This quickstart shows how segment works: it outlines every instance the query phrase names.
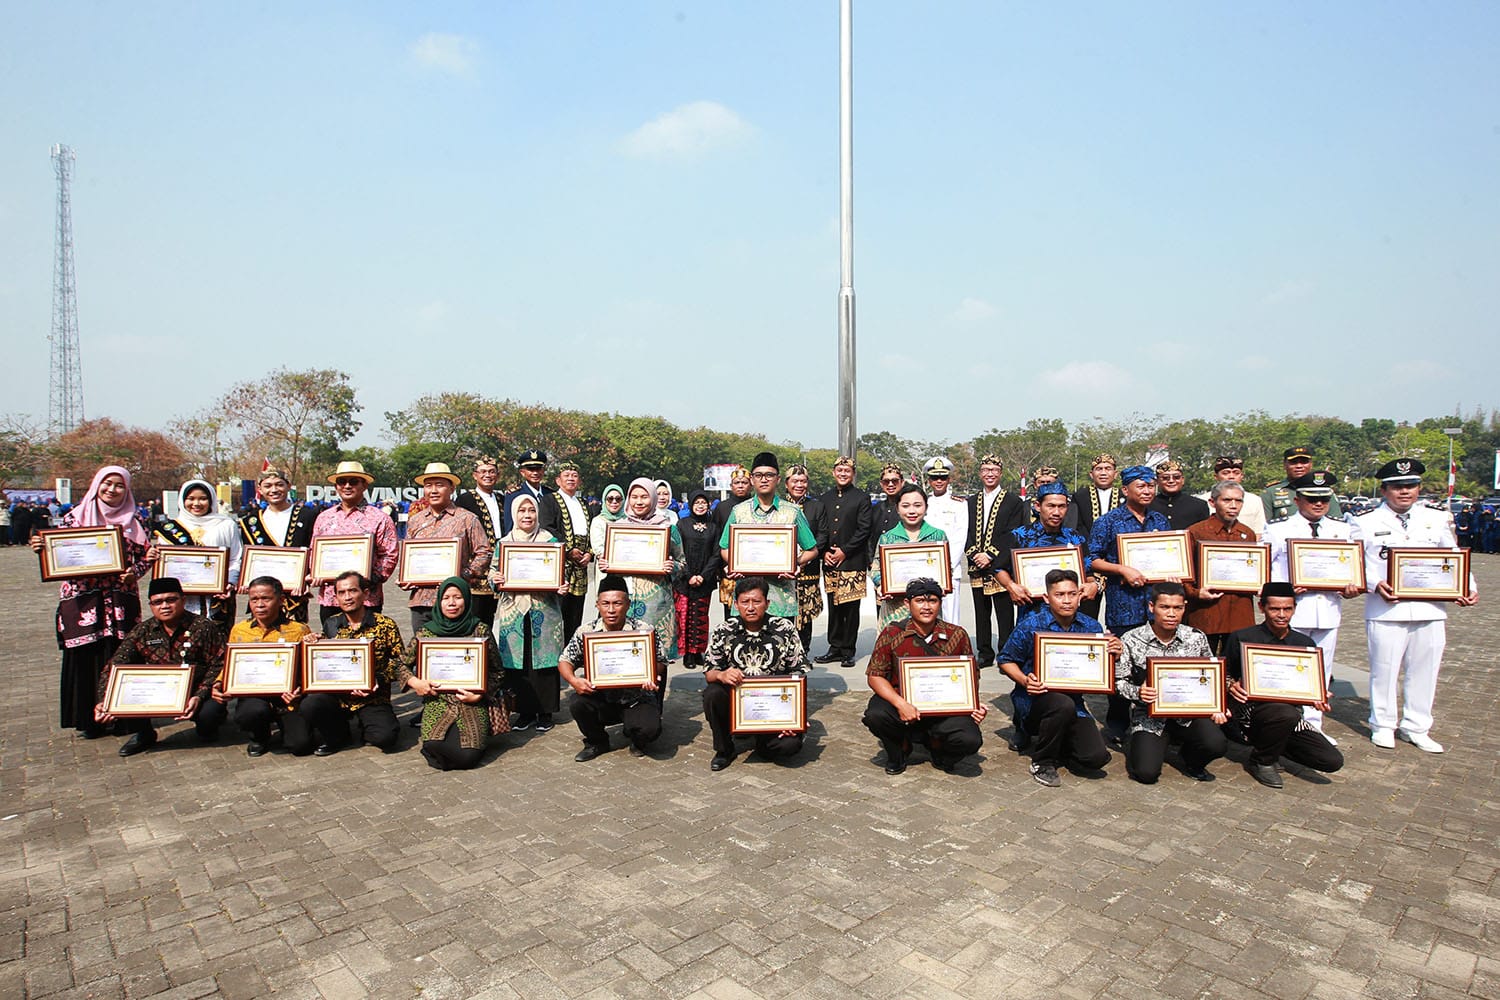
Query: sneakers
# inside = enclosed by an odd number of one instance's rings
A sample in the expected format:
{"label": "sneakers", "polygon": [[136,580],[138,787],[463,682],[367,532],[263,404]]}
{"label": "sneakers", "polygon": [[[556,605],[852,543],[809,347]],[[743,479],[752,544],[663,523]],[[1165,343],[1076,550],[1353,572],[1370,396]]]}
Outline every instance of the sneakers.
{"label": "sneakers", "polygon": [[549,731],[554,728],[553,716],[549,713],[542,713],[537,718],[534,727],[536,732],[541,733]]}
{"label": "sneakers", "polygon": [[1404,730],[1398,730],[1397,735],[1399,739],[1412,745],[1428,753],[1439,754],[1444,752],[1443,746],[1425,734],[1411,733]]}
{"label": "sneakers", "polygon": [[1047,787],[1061,787],[1061,781],[1055,766],[1047,763],[1031,762],[1030,771],[1033,778],[1037,783]]}
{"label": "sneakers", "polygon": [[532,728],[538,721],[536,716],[527,715],[518,717],[512,725],[512,731],[524,731]]}
{"label": "sneakers", "polygon": [[1371,733],[1371,741],[1374,746],[1384,749],[1394,749],[1395,745],[1395,738],[1392,730],[1384,729],[1373,729]]}

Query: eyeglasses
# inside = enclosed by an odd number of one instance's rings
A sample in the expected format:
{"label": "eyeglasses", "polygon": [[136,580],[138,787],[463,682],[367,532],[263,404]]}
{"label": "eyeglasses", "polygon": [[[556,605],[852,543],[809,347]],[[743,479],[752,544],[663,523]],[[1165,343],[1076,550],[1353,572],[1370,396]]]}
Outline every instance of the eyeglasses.
{"label": "eyeglasses", "polygon": [[903,481],[898,478],[882,478],[880,481],[882,485],[898,485]]}
{"label": "eyeglasses", "polygon": [[363,480],[349,477],[336,479],[336,486],[363,485]]}
{"label": "eyeglasses", "polygon": [[773,471],[756,471],[751,473],[751,478],[758,479],[775,479],[780,473]]}

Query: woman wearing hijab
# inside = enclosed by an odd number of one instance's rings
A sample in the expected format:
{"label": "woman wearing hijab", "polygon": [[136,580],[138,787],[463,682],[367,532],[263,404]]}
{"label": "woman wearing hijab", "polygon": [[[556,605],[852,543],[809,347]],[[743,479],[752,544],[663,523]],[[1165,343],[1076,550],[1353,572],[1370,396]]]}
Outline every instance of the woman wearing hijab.
{"label": "woman wearing hijab", "polygon": [[232,516],[221,511],[216,493],[205,480],[188,480],[179,489],[179,510],[176,517],[165,521],[156,531],[156,536],[166,544],[224,548],[228,550],[228,582],[226,591],[217,595],[186,595],[186,610],[206,617],[226,633],[233,624],[235,612],[234,594],[239,580],[242,549],[241,533],[238,521]]}
{"label": "woman wearing hijab", "polygon": [[[489,580],[496,588],[497,611],[493,627],[508,690],[514,693],[518,718],[513,728],[522,731],[535,726],[537,733],[553,729],[553,716],[560,706],[558,659],[566,641],[560,596],[569,592],[566,583],[555,591],[507,591],[498,589],[505,584],[497,543]],[[555,544],[559,540],[539,525],[539,507],[534,497],[522,491],[512,497],[509,512],[513,529],[498,541]]]}
{"label": "woman wearing hijab", "polygon": [[668,515],[674,525],[679,519],[678,509],[674,501],[674,495],[670,483],[663,479],[657,479],[654,484],[654,494],[658,510]]}
{"label": "woman wearing hijab", "polygon": [[[421,721],[421,753],[432,768],[445,771],[476,768],[483,755],[487,739],[495,732],[497,723],[508,729],[509,719],[503,712],[490,712],[491,706],[500,706],[499,694],[503,687],[499,653],[489,627],[473,613],[473,599],[468,582],[452,576],[439,585],[432,618],[418,631],[406,650],[398,670],[398,680],[424,699]],[[486,693],[470,690],[440,691],[415,675],[418,639],[423,638],[484,638],[486,642]]]}
{"label": "woman wearing hijab", "polygon": [[[63,519],[62,527],[119,527],[124,537],[123,574],[75,578],[61,582],[56,619],[59,646],[62,651],[60,686],[60,724],[91,740],[104,734],[104,727],[95,721],[94,710],[101,671],[119,643],[142,620],[138,581],[148,570],[149,536],[145,525],[136,512],[129,471],[120,466],[105,466],[96,472],[86,495]],[[39,537],[28,536],[32,550],[40,551],[43,543]]]}
{"label": "woman wearing hijab", "polygon": [[880,546],[912,543],[947,542],[946,532],[926,522],[927,498],[921,487],[914,484],[905,484],[894,498],[900,522],[880,535],[870,575],[879,599],[878,608],[879,627],[911,617],[902,594],[886,597],[881,584],[881,574],[878,554]]}
{"label": "woman wearing hijab", "polygon": [[710,510],[709,498],[703,490],[696,490],[691,494],[688,506],[677,526],[682,542],[685,559],[685,568],[681,587],[678,623],[684,666],[702,667],[709,637],[709,615],[711,600],[716,591],[723,566],[718,544],[720,530]]}
{"label": "woman wearing hijab", "polygon": [[[655,484],[651,479],[642,477],[632,481],[626,492],[625,517],[617,523],[630,527],[668,527],[670,552],[662,574],[650,575],[619,573],[625,580],[631,601],[628,616],[643,621],[664,637],[663,645],[668,651],[668,660],[677,658],[678,648],[673,582],[683,571],[685,563],[680,533],[664,511],[657,508],[654,490]],[[605,559],[600,562],[601,573],[614,573]]]}
{"label": "woman wearing hijab", "polygon": [[625,517],[624,503],[625,497],[624,490],[616,484],[608,484],[601,494],[601,510],[592,520],[590,528],[590,539],[594,557],[593,565],[597,566],[599,560],[603,558],[605,553],[605,537],[608,524],[616,522]]}

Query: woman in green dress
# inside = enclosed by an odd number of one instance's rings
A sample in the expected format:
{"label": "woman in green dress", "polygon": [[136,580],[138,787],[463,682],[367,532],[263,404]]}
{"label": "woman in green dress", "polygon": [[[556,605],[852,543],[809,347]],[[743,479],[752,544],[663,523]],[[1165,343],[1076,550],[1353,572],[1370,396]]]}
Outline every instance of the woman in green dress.
{"label": "woman in green dress", "polygon": [[[947,541],[947,536],[942,530],[925,522],[927,498],[921,487],[914,484],[906,484],[895,497],[900,523],[883,533],[878,540],[875,560],[872,564],[870,575],[879,599],[877,608],[880,629],[889,623],[902,621],[909,617],[904,601],[904,594],[887,595],[882,584],[878,546]],[[936,580],[941,585],[943,580]]]}
{"label": "woman in green dress", "polygon": [[[514,694],[518,717],[512,728],[523,731],[534,726],[537,732],[552,730],[560,702],[558,660],[566,641],[560,595],[568,592],[566,583],[556,590],[512,591],[501,589],[506,581],[497,543],[489,581],[495,588],[498,602],[493,632],[499,647],[506,689]],[[514,529],[497,542],[539,543],[554,544],[559,541],[549,532],[540,528],[538,505],[532,496],[522,492],[512,499],[509,514]]]}
{"label": "woman in green dress", "polygon": [[619,573],[626,581],[630,598],[628,617],[637,619],[656,629],[668,654],[669,662],[678,656],[674,587],[674,580],[685,572],[686,562],[677,527],[656,504],[655,481],[642,477],[632,481],[626,492],[626,517],[614,524],[626,527],[665,527],[669,529],[669,552],[661,573],[647,574],[621,572],[601,560],[600,573]]}
{"label": "woman in green dress", "polygon": [[[452,576],[439,585],[437,603],[430,621],[416,633],[404,654],[397,673],[400,682],[424,698],[421,720],[421,753],[432,768],[445,771],[475,768],[482,758],[488,738],[495,732],[495,719],[503,719],[503,727],[509,728],[508,716],[490,709],[500,704],[503,681],[500,675],[500,657],[489,626],[473,614],[473,599],[468,582]],[[484,638],[486,645],[486,690],[437,690],[432,684],[416,676],[418,639]]]}

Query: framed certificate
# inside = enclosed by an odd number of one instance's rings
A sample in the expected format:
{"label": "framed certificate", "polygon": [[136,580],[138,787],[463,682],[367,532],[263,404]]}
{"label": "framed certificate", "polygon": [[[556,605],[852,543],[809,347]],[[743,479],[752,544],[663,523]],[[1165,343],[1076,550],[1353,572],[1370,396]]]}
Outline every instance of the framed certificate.
{"label": "framed certificate", "polygon": [[223,692],[229,697],[261,696],[275,696],[292,691],[297,687],[300,643],[232,643],[227,645],[222,683]]}
{"label": "framed certificate", "polygon": [[1248,542],[1222,543],[1199,540],[1197,550],[1197,584],[1199,588],[1218,592],[1258,594],[1269,578],[1270,562],[1270,545]]}
{"label": "framed certificate", "polygon": [[497,589],[504,591],[556,591],[563,585],[565,564],[563,545],[556,543],[502,542],[498,543],[498,568],[507,581]]}
{"label": "framed certificate", "polygon": [[112,670],[104,702],[105,710],[111,715],[124,718],[178,716],[184,712],[191,693],[192,669],[178,666],[116,665]]}
{"label": "framed certificate", "polygon": [[881,575],[881,589],[887,596],[902,597],[910,580],[925,577],[935,580],[942,588],[945,594],[952,592],[953,586],[947,541],[937,542],[885,544],[879,546],[879,555]]}
{"label": "framed certificate", "polygon": [[1361,543],[1347,540],[1297,539],[1288,539],[1288,564],[1290,581],[1294,587],[1312,590],[1341,590],[1352,584],[1364,589],[1366,584],[1363,548]]}
{"label": "framed certificate", "polygon": [[228,548],[218,547],[161,545],[156,547],[155,578],[173,577],[181,583],[184,595],[217,595],[228,589]]}
{"label": "framed certificate", "polygon": [[51,581],[90,576],[115,575],[125,573],[123,532],[116,526],[49,529],[38,533],[43,543],[39,555],[42,581]]}
{"label": "framed certificate", "polygon": [[404,587],[435,587],[447,578],[461,576],[460,543],[458,538],[438,539],[405,540],[400,543],[397,573],[398,585]]}
{"label": "framed certificate", "polygon": [[942,657],[903,657],[898,659],[897,666],[900,678],[902,696],[921,713],[934,716],[970,714],[978,709],[978,675],[973,659],[966,656],[946,656]]}
{"label": "framed certificate", "polygon": [[806,682],[803,676],[775,676],[747,677],[731,690],[731,731],[737,733],[778,733],[786,731],[803,732],[806,728]]}
{"label": "framed certificate", "polygon": [[1189,580],[1193,578],[1190,538],[1185,530],[1123,533],[1116,536],[1120,564],[1131,567],[1144,575],[1148,582],[1160,582],[1168,579]]}
{"label": "framed certificate", "polygon": [[244,546],[241,565],[240,588],[247,588],[250,582],[258,577],[269,576],[279,580],[288,594],[301,595],[305,589],[308,561],[308,549],[303,547],[257,546]]}
{"label": "framed certificate", "polygon": [[1277,645],[1243,643],[1241,648],[1243,683],[1247,696],[1252,700],[1313,704],[1325,701],[1327,695],[1322,650],[1317,647],[1293,647]]}
{"label": "framed certificate", "polygon": [[596,689],[641,687],[652,681],[657,672],[653,631],[648,630],[601,632],[584,633],[582,642],[585,674]]}
{"label": "framed certificate", "polygon": [[1083,552],[1078,546],[1051,546],[1045,547],[1011,550],[1011,576],[1013,580],[1038,597],[1045,592],[1045,576],[1051,571],[1057,569],[1071,570],[1077,575],[1080,585],[1085,581]]}
{"label": "framed certificate", "polygon": [[449,639],[420,636],[417,640],[417,676],[433,684],[440,690],[465,690],[482,692],[486,689],[487,669],[487,644],[484,638]]}
{"label": "framed certificate", "polygon": [[1086,634],[1038,632],[1034,640],[1034,672],[1042,684],[1050,690],[1085,693],[1112,693],[1115,689],[1112,658],[1109,652],[1107,637],[1102,634]]}
{"label": "framed certificate", "polygon": [[1387,582],[1397,600],[1455,601],[1467,595],[1470,572],[1470,551],[1466,549],[1394,547],[1389,550],[1387,562],[1388,575]]}
{"label": "framed certificate", "polygon": [[667,526],[647,527],[632,527],[611,523],[606,526],[604,560],[608,566],[608,572],[642,575],[665,575],[663,568],[670,555],[670,530]]}
{"label": "framed certificate", "polygon": [[728,571],[749,575],[774,576],[795,573],[798,550],[795,524],[735,524],[729,524]]}
{"label": "framed certificate", "polygon": [[311,575],[314,583],[329,583],[347,571],[356,571],[368,579],[372,574],[374,553],[374,540],[371,534],[353,535],[328,535],[312,539],[310,550]]}
{"label": "framed certificate", "polygon": [[1224,662],[1218,658],[1147,657],[1148,685],[1157,690],[1157,700],[1149,706],[1150,715],[1158,717],[1190,717],[1211,716],[1225,711]]}
{"label": "framed certificate", "polygon": [[375,687],[373,674],[372,643],[369,639],[322,639],[315,643],[303,644],[303,691],[308,693],[319,692],[343,693],[370,690]]}

